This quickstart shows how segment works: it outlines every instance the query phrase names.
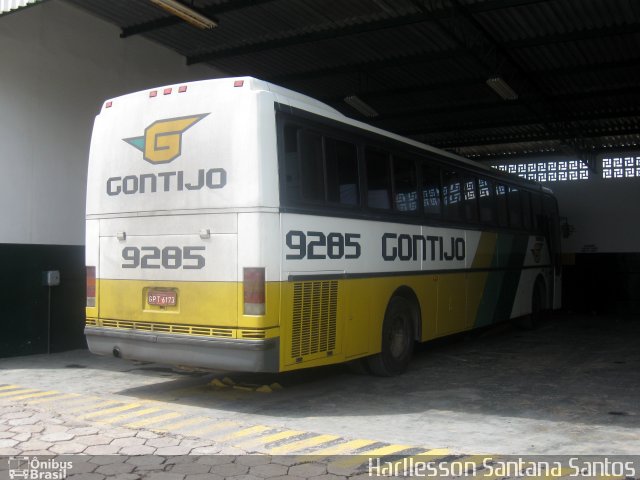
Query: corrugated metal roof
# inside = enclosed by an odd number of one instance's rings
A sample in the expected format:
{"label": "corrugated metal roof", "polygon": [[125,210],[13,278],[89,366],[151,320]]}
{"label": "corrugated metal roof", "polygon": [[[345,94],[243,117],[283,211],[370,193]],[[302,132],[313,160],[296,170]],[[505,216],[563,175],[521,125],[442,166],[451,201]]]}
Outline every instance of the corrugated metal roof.
{"label": "corrugated metal roof", "polygon": [[[346,95],[356,94],[381,114],[369,123],[472,156],[490,156],[508,152],[569,148],[577,142],[606,148],[640,133],[640,82],[640,2],[634,0],[196,0],[184,3],[219,21],[217,29],[199,30],[144,0],[66,0],[120,27],[124,36],[140,34],[185,56],[188,63],[206,62],[231,75],[254,75],[323,100],[346,114],[363,120],[343,100]],[[486,85],[487,78],[500,76],[519,94],[516,101],[504,101]]]}

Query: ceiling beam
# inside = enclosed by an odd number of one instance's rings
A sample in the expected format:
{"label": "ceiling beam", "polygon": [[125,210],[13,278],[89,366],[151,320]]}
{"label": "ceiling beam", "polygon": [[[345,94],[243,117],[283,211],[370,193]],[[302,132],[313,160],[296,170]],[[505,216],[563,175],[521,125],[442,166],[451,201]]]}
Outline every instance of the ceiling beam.
{"label": "ceiling beam", "polygon": [[[578,122],[583,122],[595,120],[616,119],[635,117],[640,117],[640,107],[633,107],[628,109],[615,111],[577,112],[572,114],[554,117],[550,116],[544,117],[514,118],[505,118],[488,122],[464,124],[456,123],[445,125],[441,125],[434,127],[418,127],[396,130],[391,130],[403,135],[429,135],[439,133],[444,133],[492,129],[507,128],[519,126],[530,126],[548,124],[570,124]],[[556,127],[549,130],[556,130]]]}
{"label": "ceiling beam", "polygon": [[[488,45],[483,47],[471,48],[451,48],[443,52],[429,52],[399,57],[356,62],[345,65],[331,66],[307,71],[276,75],[266,79],[275,82],[286,83],[315,78],[321,76],[326,76],[349,73],[359,73],[363,71],[378,70],[395,66],[415,64],[473,56],[481,56],[491,49]],[[607,27],[550,36],[540,36],[530,39],[500,43],[492,41],[493,45],[501,48],[502,54],[511,56],[508,51],[536,46],[551,45],[607,36],[626,35],[640,32],[640,23],[624,27]],[[583,71],[591,71],[593,67],[585,67]],[[579,72],[581,67],[575,67],[575,73]],[[563,73],[559,68],[558,73]],[[515,66],[515,60],[511,59]]]}
{"label": "ceiling beam", "polygon": [[[158,29],[169,27],[175,25],[185,23],[179,17],[171,15],[142,23],[123,27],[121,29],[120,38],[126,38],[135,35],[151,32]],[[235,0],[220,4],[197,9],[191,6],[188,6],[205,16],[210,17],[233,11],[256,6],[274,1],[275,0]]]}
{"label": "ceiling beam", "polygon": [[[375,123],[387,120],[398,119],[419,119],[427,115],[434,115],[446,113],[460,113],[464,112],[471,113],[475,111],[497,108],[507,108],[519,106],[523,106],[529,103],[542,100],[541,96],[534,95],[523,97],[506,102],[502,100],[476,102],[454,105],[443,105],[436,107],[423,108],[405,111],[399,111],[381,115],[375,118]],[[640,94],[640,88],[636,86],[626,86],[622,87],[608,88],[557,95],[552,97],[555,102],[565,102],[578,101],[591,98],[594,96],[603,97],[616,97],[636,94]]]}
{"label": "ceiling beam", "polygon": [[[533,142],[558,141],[563,142],[571,137],[571,132],[564,130],[558,130],[554,132],[533,132],[514,135],[502,135],[467,138],[459,140],[433,141],[426,141],[430,145],[439,148],[446,149],[478,147],[490,145],[504,145]],[[596,129],[584,131],[585,135],[581,140],[592,141],[599,139],[628,135],[640,135],[640,125],[630,125],[625,127],[616,128],[614,132],[605,133]]]}
{"label": "ceiling beam", "polygon": [[564,33],[506,42],[500,44],[505,48],[510,50],[559,44],[614,36],[632,35],[640,32],[640,23],[635,24],[615,25]]}
{"label": "ceiling beam", "polygon": [[434,19],[450,15],[444,12],[436,14],[427,14],[420,12],[393,18],[358,24],[335,27],[319,31],[315,31],[244,45],[229,48],[225,48],[187,57],[187,65],[189,65],[242,55],[257,53],[283,47],[296,46],[324,40],[334,40],[339,38],[389,29],[398,28],[434,20]]}
{"label": "ceiling beam", "polygon": [[[219,49],[187,57],[188,65],[241,55],[256,53],[273,49],[344,37],[365,33],[369,33],[391,28],[398,28],[415,24],[451,18],[453,13],[451,8],[447,5],[434,10],[425,10],[393,18],[368,22],[354,25],[345,25],[320,31],[287,36],[281,38],[232,47]],[[473,11],[478,13],[501,9],[548,2],[550,0],[488,0],[475,5]]]}
{"label": "ceiling beam", "polygon": [[[444,90],[449,90],[462,88],[485,84],[487,79],[483,76],[478,76],[465,79],[449,81],[437,82],[425,85],[416,85],[407,87],[395,88],[391,88],[359,92],[358,96],[364,100],[373,100],[407,94],[426,93]],[[609,70],[632,68],[636,71],[635,75],[640,76],[640,57],[623,61],[596,63],[589,65],[584,65],[568,67],[558,67],[533,71],[527,71],[528,76],[542,79],[552,76],[584,74],[590,72],[597,71],[600,73]],[[338,96],[324,97],[318,96],[318,99],[327,103],[342,102],[344,95]]]}
{"label": "ceiling beam", "polygon": [[[408,65],[414,65],[420,63],[426,63],[463,57],[470,58],[476,54],[463,49],[456,48],[443,51],[422,53],[390,58],[371,60],[346,64],[299,72],[270,76],[266,76],[266,80],[276,83],[282,83],[282,84],[310,79],[314,79],[320,76],[326,76],[342,74],[356,74],[368,71]],[[478,53],[484,52],[486,49],[481,49]]]}

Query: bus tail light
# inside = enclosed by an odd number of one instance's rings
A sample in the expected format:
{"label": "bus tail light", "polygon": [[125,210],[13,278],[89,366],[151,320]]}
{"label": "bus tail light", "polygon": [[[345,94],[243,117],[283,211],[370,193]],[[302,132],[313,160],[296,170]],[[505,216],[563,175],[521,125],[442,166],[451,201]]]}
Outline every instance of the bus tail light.
{"label": "bus tail light", "polygon": [[265,268],[244,268],[243,273],[244,308],[244,314],[249,315],[265,315]]}
{"label": "bus tail light", "polygon": [[87,307],[96,307],[96,266],[86,266],[86,293],[87,297],[86,304]]}

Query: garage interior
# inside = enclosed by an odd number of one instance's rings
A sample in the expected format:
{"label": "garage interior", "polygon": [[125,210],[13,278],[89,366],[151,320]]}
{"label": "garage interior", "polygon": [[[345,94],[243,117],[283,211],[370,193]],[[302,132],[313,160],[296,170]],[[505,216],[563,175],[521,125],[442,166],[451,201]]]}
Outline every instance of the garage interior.
{"label": "garage interior", "polygon": [[[195,18],[187,21],[159,7],[160,0],[0,0],[0,168],[0,322],[0,428],[16,408],[32,409],[33,418],[54,418],[74,402],[87,402],[87,410],[70,410],[75,418],[97,418],[106,404],[115,412],[110,427],[149,425],[148,414],[168,419],[161,435],[188,436],[208,428],[211,443],[251,430],[288,439],[274,448],[287,454],[286,445],[326,440],[347,445],[363,441],[376,451],[413,453],[425,450],[462,454],[495,452],[563,455],[616,453],[637,455],[639,421],[640,355],[636,342],[640,331],[640,74],[640,3],[628,0],[181,0]],[[419,346],[408,373],[386,380],[354,374],[344,365],[273,375],[188,371],[88,354],[84,338],[85,304],[84,230],[87,160],[93,120],[106,100],[138,90],[206,78],[255,76],[321,100],[348,116],[544,184],[558,197],[563,233],[563,310],[536,330],[522,332],[506,324]],[[227,451],[235,455],[268,451],[266,443],[241,450],[233,442]],[[109,445],[94,445],[96,455],[128,454]],[[46,286],[46,272],[60,272],[60,285]],[[256,385],[278,385],[270,396],[257,392]],[[39,408],[52,398],[51,409]]]}
{"label": "garage interior", "polygon": [[[563,219],[564,309],[593,314],[640,314],[640,157],[640,5],[631,0],[355,0],[350,2],[294,0],[185,1],[189,8],[212,22],[201,29],[146,0],[52,0],[36,2],[3,2],[14,8],[0,15],[0,38],[3,44],[0,104],[3,113],[0,199],[4,218],[0,227],[0,256],[3,272],[0,282],[0,311],[5,333],[0,340],[0,357],[58,351],[83,347],[84,291],[84,207],[86,163],[92,120],[104,100],[127,92],[174,82],[226,76],[254,76],[318,98],[350,117],[543,183],[556,193]],[[43,286],[43,271],[60,271],[60,286]]]}

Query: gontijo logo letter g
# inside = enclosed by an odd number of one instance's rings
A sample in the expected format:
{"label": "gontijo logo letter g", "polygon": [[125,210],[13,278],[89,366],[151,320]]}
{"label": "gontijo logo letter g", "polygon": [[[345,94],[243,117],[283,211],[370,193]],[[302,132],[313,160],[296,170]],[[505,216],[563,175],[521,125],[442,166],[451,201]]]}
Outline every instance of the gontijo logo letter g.
{"label": "gontijo logo letter g", "polygon": [[143,158],[150,163],[157,164],[168,163],[179,157],[181,153],[182,135],[185,131],[208,115],[208,113],[167,119],[155,121],[145,129],[144,136],[127,138],[123,139],[126,142],[143,152]]}

